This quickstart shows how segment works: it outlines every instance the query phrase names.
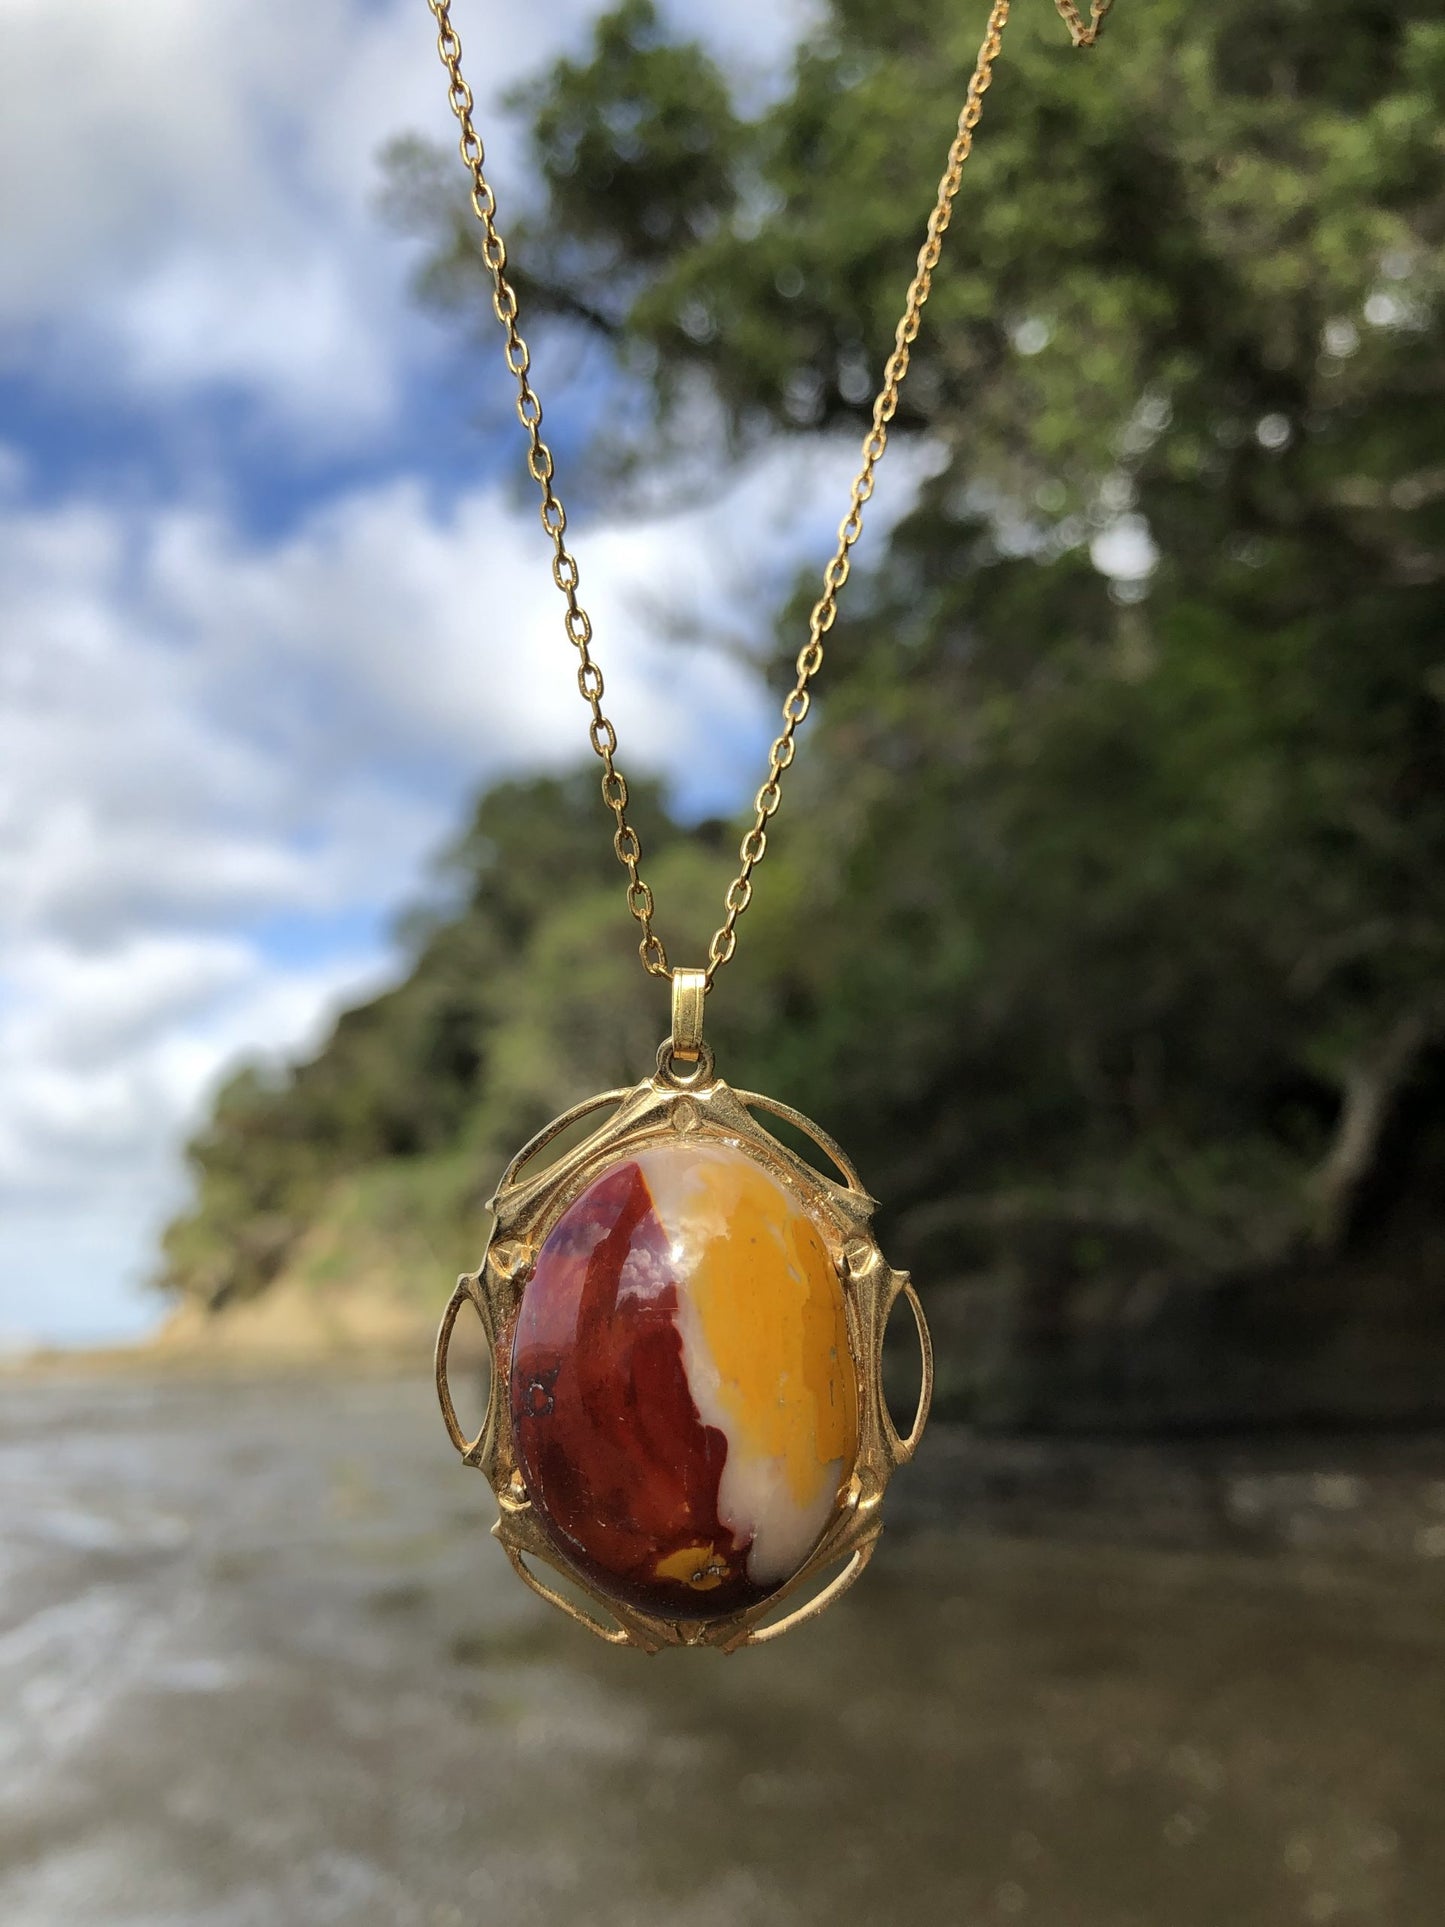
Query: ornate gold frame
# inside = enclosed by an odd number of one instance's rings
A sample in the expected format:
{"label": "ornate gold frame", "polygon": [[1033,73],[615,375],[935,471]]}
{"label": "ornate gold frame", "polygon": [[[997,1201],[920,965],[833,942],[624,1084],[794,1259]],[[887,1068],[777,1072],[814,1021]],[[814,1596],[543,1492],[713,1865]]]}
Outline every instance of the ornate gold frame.
{"label": "ornate gold frame", "polygon": [[[690,1071],[679,1071],[669,1042],[660,1053],[658,1073],[632,1089],[607,1092],[576,1106],[537,1134],[509,1166],[491,1203],[494,1224],[482,1266],[460,1278],[441,1321],[436,1350],[436,1381],[447,1432],[466,1464],[482,1469],[497,1496],[500,1516],[492,1529],[520,1577],[535,1591],[605,1641],[653,1652],[672,1645],[717,1647],[725,1651],[770,1640],[821,1612],[854,1582],[870,1559],[881,1527],[881,1501],[892,1472],[913,1457],[927,1421],[933,1386],[932,1340],[910,1278],[889,1268],[869,1231],[874,1205],[841,1148],[817,1126],[786,1105],[756,1094],[735,1092],[714,1076],[711,1054],[703,1047]],[[556,1221],[604,1165],[672,1133],[726,1141],[758,1160],[795,1195],[817,1224],[841,1279],[860,1402],[858,1455],[842,1508],[804,1567],[765,1601],[720,1620],[657,1618],[609,1598],[559,1556],[530,1504],[514,1450],[508,1389],[514,1324],[534,1257]],[[466,1302],[478,1312],[492,1358],[487,1416],[477,1437],[469,1441],[458,1424],[447,1376],[448,1353],[457,1318]],[[881,1372],[884,1331],[898,1297],[906,1297],[916,1323],[922,1354],[922,1383],[915,1421],[907,1437],[899,1437],[884,1399]],[[814,1169],[760,1123],[754,1110],[783,1119],[813,1141],[842,1175],[842,1184]],[[589,1136],[532,1177],[524,1171],[556,1138],[594,1112],[610,1106],[614,1114]],[[527,1562],[540,1561],[570,1579],[602,1612],[587,1611],[547,1583]],[[781,1601],[842,1563],[840,1571],[782,1619],[764,1625]]]}

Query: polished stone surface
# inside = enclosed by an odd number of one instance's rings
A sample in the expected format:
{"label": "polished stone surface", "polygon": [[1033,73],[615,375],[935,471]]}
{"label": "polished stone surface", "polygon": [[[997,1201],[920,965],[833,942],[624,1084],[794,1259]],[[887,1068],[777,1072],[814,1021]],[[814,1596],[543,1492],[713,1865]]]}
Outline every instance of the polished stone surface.
{"label": "polished stone surface", "polygon": [[529,1495],[559,1551],[601,1589],[647,1611],[692,1618],[722,1616],[762,1600],[800,1569],[835,1513],[857,1450],[857,1391],[840,1282],[815,1223],[780,1182],[746,1153],[727,1144],[672,1141],[650,1146],[607,1167],[569,1208],[546,1239],[527,1285],[514,1338],[510,1393],[517,1454]]}

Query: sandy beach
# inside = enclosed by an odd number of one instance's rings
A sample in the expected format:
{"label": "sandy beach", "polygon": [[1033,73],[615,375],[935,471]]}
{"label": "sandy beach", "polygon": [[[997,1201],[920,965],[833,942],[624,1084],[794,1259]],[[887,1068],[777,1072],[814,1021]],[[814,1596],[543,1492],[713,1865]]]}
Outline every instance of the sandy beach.
{"label": "sandy beach", "polygon": [[487,1533],[491,1496],[445,1449],[426,1385],[409,1378],[150,1379],[133,1375],[10,1380],[0,1410],[5,1529],[0,1584],[0,1918],[10,1927],[301,1927],[444,1927],[584,1921],[598,1927],[787,1927],[1035,1920],[1053,1927],[1437,1927],[1445,1902],[1438,1794],[1445,1781],[1445,1562],[1430,1539],[1437,1447],[1423,1452],[1404,1501],[1373,1504],[1371,1472],[1257,1475],[1231,1521],[1127,1503],[1134,1530],[1114,1529],[1098,1496],[1125,1468],[1047,1474],[1044,1447],[982,1458],[945,1432],[863,1586],[812,1631],[757,1654],[622,1655],[593,1644],[518,1588]]}

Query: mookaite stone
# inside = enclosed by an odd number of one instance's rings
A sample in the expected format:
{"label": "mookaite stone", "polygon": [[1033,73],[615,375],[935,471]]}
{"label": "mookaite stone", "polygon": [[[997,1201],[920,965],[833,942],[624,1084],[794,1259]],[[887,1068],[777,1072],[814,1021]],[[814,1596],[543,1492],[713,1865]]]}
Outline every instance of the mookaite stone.
{"label": "mookaite stone", "polygon": [[518,1456],[529,1497],[558,1550],[604,1592],[645,1610],[671,1617],[719,1617],[762,1600],[800,1569],[833,1517],[851,1476],[857,1449],[857,1395],[841,1286],[816,1225],[785,1187],[758,1163],[727,1143],[670,1141],[650,1146],[607,1167],[571,1205],[547,1237],[525,1289],[513,1345],[509,1399]]}

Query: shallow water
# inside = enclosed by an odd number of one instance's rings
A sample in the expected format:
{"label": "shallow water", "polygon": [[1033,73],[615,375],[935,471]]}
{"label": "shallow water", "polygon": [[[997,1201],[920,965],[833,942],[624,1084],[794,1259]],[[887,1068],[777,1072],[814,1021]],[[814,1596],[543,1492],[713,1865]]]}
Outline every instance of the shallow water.
{"label": "shallow water", "polygon": [[580,1921],[594,1927],[784,1927],[1039,1921],[1053,1927],[1438,1927],[1445,1914],[1445,1560],[1119,1543],[1126,1533],[1015,1538],[942,1523],[947,1507],[917,1509],[933,1522],[891,1532],[864,1582],[818,1626],[759,1653],[635,1655],[599,1647],[518,1588],[487,1532],[491,1495],[449,1455],[426,1387],[414,1382],[162,1383],[102,1379],[0,1385],[0,1921],[7,1927],[486,1926]]}

